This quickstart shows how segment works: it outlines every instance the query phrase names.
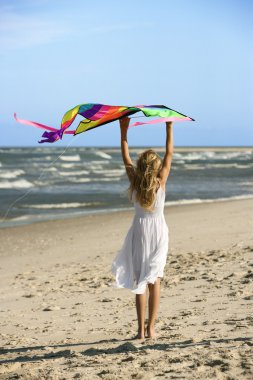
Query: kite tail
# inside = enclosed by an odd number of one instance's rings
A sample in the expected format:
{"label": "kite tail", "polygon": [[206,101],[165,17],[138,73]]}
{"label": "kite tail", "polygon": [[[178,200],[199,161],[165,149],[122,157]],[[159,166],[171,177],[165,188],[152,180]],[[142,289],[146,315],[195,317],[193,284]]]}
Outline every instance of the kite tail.
{"label": "kite tail", "polygon": [[[44,142],[52,143],[61,139],[64,133],[71,134],[73,135],[75,131],[74,130],[70,130],[66,131],[66,128],[57,129],[43,124],[28,120],[17,118],[16,113],[14,113],[14,117],[17,122],[23,124],[46,130],[43,134],[42,137],[43,137],[47,138],[38,142],[41,143],[46,143]],[[49,131],[51,132],[46,132]]]}
{"label": "kite tail", "polygon": [[49,132],[45,131],[42,135],[42,137],[45,137],[46,139],[38,141],[40,143],[52,143],[58,141],[60,139],[62,139],[63,131],[64,130],[58,130],[54,132]]}

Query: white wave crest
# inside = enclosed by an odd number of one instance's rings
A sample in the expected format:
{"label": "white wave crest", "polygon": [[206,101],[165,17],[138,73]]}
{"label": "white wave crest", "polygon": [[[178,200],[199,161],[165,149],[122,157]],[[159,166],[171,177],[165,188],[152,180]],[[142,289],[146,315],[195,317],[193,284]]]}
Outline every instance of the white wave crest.
{"label": "white wave crest", "polygon": [[75,208],[91,206],[96,206],[104,203],[99,202],[83,202],[81,203],[77,202],[73,202],[71,203],[67,203],[49,204],[38,204],[26,205],[22,205],[22,208],[44,209],[58,209]]}
{"label": "white wave crest", "polygon": [[26,188],[30,188],[34,186],[32,183],[24,179],[19,179],[21,180],[13,181],[6,181],[0,182],[0,188],[4,189],[13,189]]}
{"label": "white wave crest", "polygon": [[99,164],[104,164],[102,165],[110,164],[110,162],[109,161],[99,160],[94,160],[90,161],[90,164],[96,164],[94,165]]}
{"label": "white wave crest", "polygon": [[24,174],[25,173],[24,170],[20,169],[16,169],[18,170],[9,171],[5,170],[1,170],[0,173],[0,178],[10,179],[15,178],[20,175]]}
{"label": "white wave crest", "polygon": [[95,154],[100,157],[107,159],[111,159],[113,157],[108,154],[102,151],[96,151]]}
{"label": "white wave crest", "polygon": [[85,175],[89,174],[89,171],[83,170],[79,170],[81,171],[70,171],[60,172],[58,173],[62,176],[76,176]]}
{"label": "white wave crest", "polygon": [[230,163],[223,163],[221,164],[207,164],[206,167],[209,168],[233,168],[244,169],[251,168],[253,165],[252,163],[246,164]]}
{"label": "white wave crest", "polygon": [[82,178],[78,179],[74,178],[69,179],[72,181],[70,182],[78,183],[82,183],[91,182],[91,179],[89,178]]}
{"label": "white wave crest", "polygon": [[77,183],[94,182],[107,182],[120,181],[120,178],[118,177],[102,178],[98,177],[100,178],[74,178],[69,180],[73,183]]}
{"label": "white wave crest", "polygon": [[73,161],[77,162],[75,161],[80,161],[80,155],[73,155],[71,156],[62,156],[59,158],[63,161]]}
{"label": "white wave crest", "polygon": [[174,157],[176,162],[179,160],[177,159],[183,160],[181,159],[188,161],[192,161],[199,160],[203,159],[203,155],[198,153],[193,152],[191,153],[184,154],[178,153],[174,153],[173,157]]}
{"label": "white wave crest", "polygon": [[181,160],[191,161],[202,160],[222,160],[226,161],[232,159],[246,160],[251,158],[252,157],[252,153],[251,149],[246,151],[241,151],[231,152],[233,151],[223,152],[207,151],[199,152],[179,153],[174,153],[173,157],[176,163],[177,162]]}
{"label": "white wave crest", "polygon": [[202,170],[206,169],[206,167],[201,165],[195,164],[185,164],[183,167],[183,169],[192,170]]}
{"label": "white wave crest", "polygon": [[94,175],[95,174],[99,174],[103,175],[107,177],[116,177],[121,176],[125,173],[125,169],[116,169],[106,170],[100,169],[102,170],[93,170]]}
{"label": "white wave crest", "polygon": [[96,171],[100,170],[102,173],[103,169],[103,166],[101,165],[96,164],[96,165],[89,164],[88,166],[87,164],[88,168],[88,169],[92,170],[94,173],[94,170],[98,170]]}
{"label": "white wave crest", "polygon": [[250,194],[246,195],[242,195],[227,197],[212,199],[201,199],[197,198],[193,199],[183,199],[175,201],[169,201],[165,202],[165,206],[181,205],[194,204],[209,203],[220,202],[237,200],[252,199],[253,199],[253,194]]}
{"label": "white wave crest", "polygon": [[184,164],[182,167],[183,169],[192,170],[197,170],[216,169],[214,168],[221,169],[235,168],[238,169],[247,169],[253,167],[253,165],[252,163],[246,164],[242,164],[225,162],[223,163],[210,163],[201,165],[193,163]]}
{"label": "white wave crest", "polygon": [[57,171],[57,168],[56,167],[51,167],[47,168],[44,168],[45,171],[55,171],[53,172]]}
{"label": "white wave crest", "polygon": [[61,166],[63,168],[71,168],[76,167],[76,164],[68,163],[62,163]]}
{"label": "white wave crest", "polygon": [[111,177],[109,178],[100,178],[95,180],[101,182],[103,182],[101,181],[106,182],[119,181],[122,179],[118,177]]}

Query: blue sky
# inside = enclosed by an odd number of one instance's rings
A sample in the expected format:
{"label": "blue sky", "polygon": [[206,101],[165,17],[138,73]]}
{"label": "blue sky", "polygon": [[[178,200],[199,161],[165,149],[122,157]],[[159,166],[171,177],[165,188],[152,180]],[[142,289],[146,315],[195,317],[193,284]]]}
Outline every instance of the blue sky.
{"label": "blue sky", "polygon": [[[31,127],[18,124],[13,120],[13,113],[17,112],[18,117],[58,127],[65,111],[80,103],[102,103],[115,105],[164,104],[196,119],[195,123],[175,123],[175,145],[253,145],[253,130],[251,113],[253,102],[253,2],[249,0],[161,0],[95,1],[75,0],[0,0],[0,77],[1,83],[0,146],[37,146],[42,131]],[[74,137],[73,146],[119,146],[119,130],[117,122]],[[133,127],[129,132],[129,145],[156,146],[164,144],[165,130],[163,125]],[[70,141],[71,136],[64,136],[64,140],[53,145],[64,146]]]}

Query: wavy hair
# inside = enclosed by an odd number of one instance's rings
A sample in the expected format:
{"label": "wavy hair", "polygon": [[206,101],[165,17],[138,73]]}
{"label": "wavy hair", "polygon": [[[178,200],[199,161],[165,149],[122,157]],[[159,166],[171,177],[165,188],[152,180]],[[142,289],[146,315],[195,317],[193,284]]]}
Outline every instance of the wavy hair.
{"label": "wavy hair", "polygon": [[133,198],[133,193],[135,189],[135,198],[138,203],[144,208],[151,211],[153,210],[153,206],[155,199],[157,190],[159,186],[159,174],[162,167],[162,160],[160,156],[153,150],[149,149],[140,154],[136,162],[136,166],[132,177],[130,182],[129,193],[129,197],[132,202]]}

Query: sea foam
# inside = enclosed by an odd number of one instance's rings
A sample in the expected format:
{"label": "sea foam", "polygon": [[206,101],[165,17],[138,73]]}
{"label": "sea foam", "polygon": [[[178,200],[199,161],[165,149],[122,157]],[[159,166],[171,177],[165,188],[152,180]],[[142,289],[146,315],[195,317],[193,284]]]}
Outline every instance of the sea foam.
{"label": "sea foam", "polygon": [[80,155],[74,155],[70,156],[60,156],[60,159],[63,161],[80,161]]}
{"label": "sea foam", "polygon": [[30,188],[34,186],[32,183],[24,179],[19,179],[21,180],[11,181],[6,181],[0,182],[0,188],[5,189],[15,189]]}

